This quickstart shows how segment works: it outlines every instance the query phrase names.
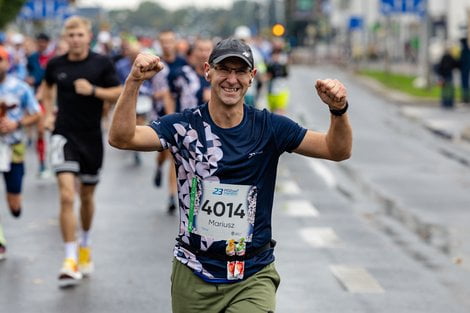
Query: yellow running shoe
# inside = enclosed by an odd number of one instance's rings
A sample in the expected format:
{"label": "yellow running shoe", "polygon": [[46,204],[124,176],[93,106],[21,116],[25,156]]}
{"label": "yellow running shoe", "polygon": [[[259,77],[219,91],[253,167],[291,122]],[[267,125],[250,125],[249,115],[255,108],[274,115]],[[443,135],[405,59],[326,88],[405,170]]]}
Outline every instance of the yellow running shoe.
{"label": "yellow running shoe", "polygon": [[58,277],[59,281],[59,287],[63,288],[77,285],[83,277],[81,273],[79,272],[78,268],[77,263],[74,259],[70,258],[66,258],[64,261]]}
{"label": "yellow running shoe", "polygon": [[85,247],[81,246],[79,247],[78,258],[78,268],[81,273],[85,276],[86,276],[90,275],[93,271],[94,269],[94,265],[91,258],[91,248],[89,247]]}

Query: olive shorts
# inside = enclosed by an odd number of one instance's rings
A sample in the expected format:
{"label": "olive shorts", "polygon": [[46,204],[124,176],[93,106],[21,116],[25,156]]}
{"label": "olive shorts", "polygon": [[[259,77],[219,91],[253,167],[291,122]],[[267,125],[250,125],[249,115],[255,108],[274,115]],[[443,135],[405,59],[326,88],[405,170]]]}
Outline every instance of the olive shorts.
{"label": "olive shorts", "polygon": [[269,264],[260,271],[246,279],[236,283],[216,284],[206,282],[193,273],[193,271],[174,258],[171,279],[172,308],[174,313],[255,313],[272,313],[275,311],[276,291],[280,283],[280,277],[275,268],[274,263]]}

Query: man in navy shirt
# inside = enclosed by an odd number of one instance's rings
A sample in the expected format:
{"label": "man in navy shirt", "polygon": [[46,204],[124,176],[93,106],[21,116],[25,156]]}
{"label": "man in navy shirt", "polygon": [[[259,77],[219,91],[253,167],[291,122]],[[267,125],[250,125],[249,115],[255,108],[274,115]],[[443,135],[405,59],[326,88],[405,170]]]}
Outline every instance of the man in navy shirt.
{"label": "man in navy shirt", "polygon": [[110,144],[121,149],[150,150],[170,149],[175,159],[178,187],[180,222],[179,235],[175,246],[172,279],[172,300],[173,312],[275,312],[275,294],[280,281],[274,263],[271,217],[277,164],[282,152],[294,152],[308,156],[338,161],[346,159],[351,155],[352,133],[347,114],[346,88],[338,81],[329,79],[316,81],[316,88],[319,96],[329,107],[331,114],[330,128],[326,134],[305,129],[286,117],[249,107],[242,100],[256,73],[251,48],[241,41],[227,38],[217,44],[205,66],[205,77],[211,84],[211,98],[207,104],[153,121],[149,126],[137,126],[131,122],[135,109],[137,91],[143,81],[158,72],[163,66],[158,57],[150,55],[138,55],[116,107],[109,135]]}

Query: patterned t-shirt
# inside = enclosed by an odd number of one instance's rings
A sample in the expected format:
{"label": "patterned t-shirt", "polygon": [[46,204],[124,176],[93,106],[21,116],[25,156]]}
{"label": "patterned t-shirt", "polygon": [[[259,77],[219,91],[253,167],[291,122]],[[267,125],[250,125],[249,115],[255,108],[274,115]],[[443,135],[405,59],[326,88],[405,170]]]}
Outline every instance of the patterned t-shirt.
{"label": "patterned t-shirt", "polygon": [[[284,151],[290,152],[299,146],[307,130],[286,117],[271,113],[266,110],[258,110],[244,105],[244,115],[240,124],[232,128],[220,128],[212,121],[208,109],[208,104],[179,113],[166,116],[149,124],[157,133],[164,148],[169,148],[174,156],[179,197],[180,220],[179,239],[194,248],[212,253],[225,254],[233,243],[238,250],[240,242],[248,252],[267,244],[272,239],[271,224],[271,217],[278,159]],[[273,249],[268,249],[244,262],[243,276],[229,277],[228,268],[231,262],[195,255],[177,243],[174,250],[175,258],[190,268],[206,282],[221,283],[233,282],[249,277],[274,260]]]}
{"label": "patterned t-shirt", "polygon": [[[23,81],[10,75],[5,78],[5,80],[0,83],[0,115],[6,114],[8,118],[14,121],[20,121],[25,115],[30,114],[32,115],[40,112],[40,108],[38,103],[34,96],[33,92],[30,86]],[[15,144],[20,142],[23,140],[24,130],[19,128],[10,133],[0,136],[0,140],[8,144]]]}

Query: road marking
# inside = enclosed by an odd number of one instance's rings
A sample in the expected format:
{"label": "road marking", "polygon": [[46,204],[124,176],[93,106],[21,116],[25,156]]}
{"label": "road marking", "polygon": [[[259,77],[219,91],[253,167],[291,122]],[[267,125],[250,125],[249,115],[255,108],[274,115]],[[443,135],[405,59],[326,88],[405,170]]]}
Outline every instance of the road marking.
{"label": "road marking", "polygon": [[309,165],[325,182],[330,188],[334,188],[338,185],[336,179],[333,174],[328,168],[327,166],[322,163],[322,161],[310,158],[309,160],[308,158]]}
{"label": "road marking", "polygon": [[277,185],[279,192],[281,192],[285,194],[289,194],[296,195],[300,194],[300,190],[301,191],[299,187],[294,181],[290,180],[283,180],[285,181],[281,182]]}
{"label": "road marking", "polygon": [[317,217],[319,214],[318,210],[308,201],[304,200],[292,200],[290,201],[286,201],[285,203],[287,214],[291,216],[298,217]]}
{"label": "road marking", "polygon": [[329,267],[333,274],[343,286],[346,290],[352,293],[384,293],[385,291],[381,286],[368,271],[361,267],[357,267],[345,265],[330,265]]}
{"label": "road marking", "polygon": [[338,246],[341,241],[332,228],[326,227],[312,227],[310,228],[304,228],[299,231],[301,236],[305,242],[314,247],[317,248]]}

